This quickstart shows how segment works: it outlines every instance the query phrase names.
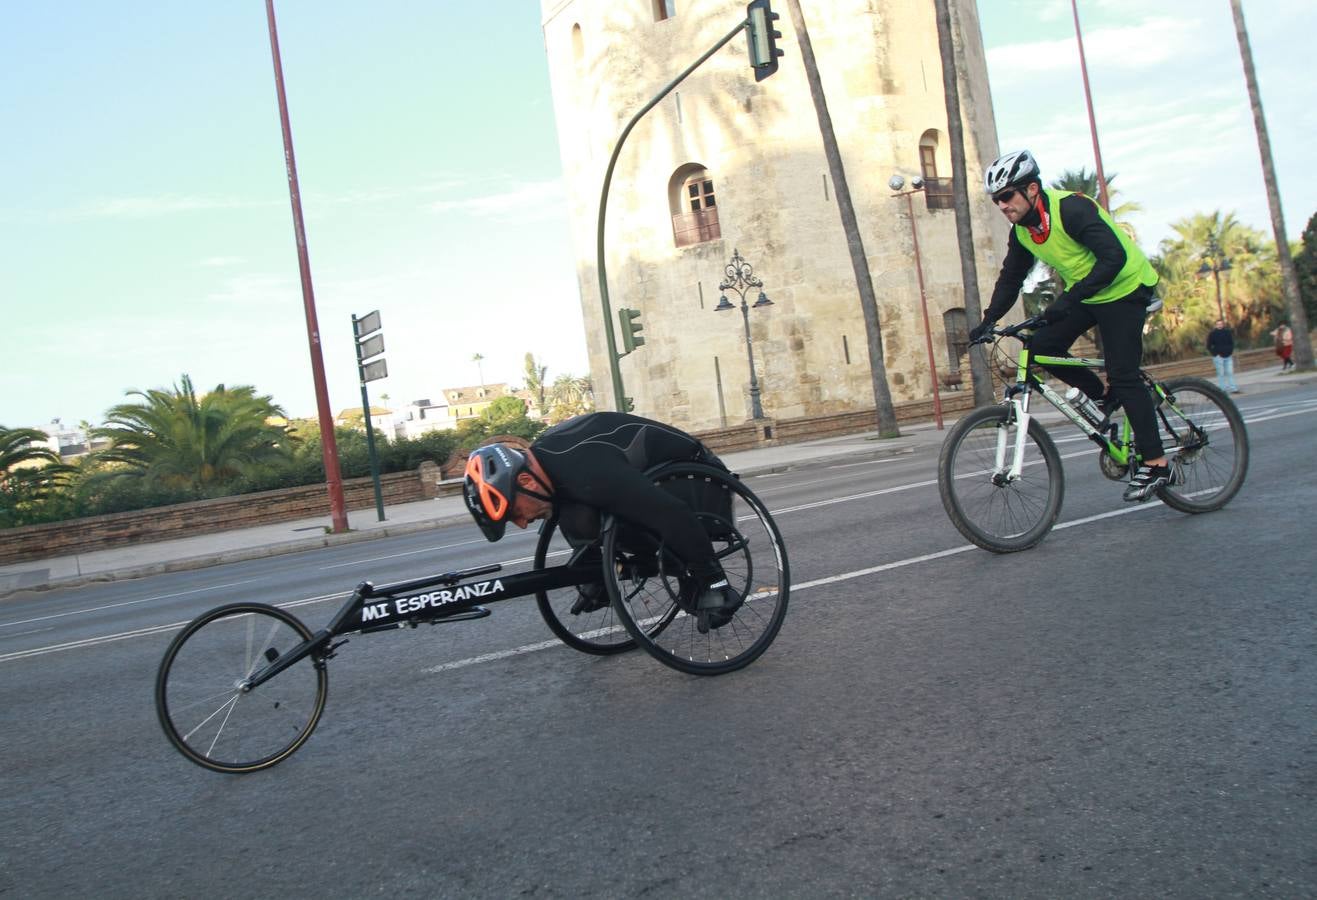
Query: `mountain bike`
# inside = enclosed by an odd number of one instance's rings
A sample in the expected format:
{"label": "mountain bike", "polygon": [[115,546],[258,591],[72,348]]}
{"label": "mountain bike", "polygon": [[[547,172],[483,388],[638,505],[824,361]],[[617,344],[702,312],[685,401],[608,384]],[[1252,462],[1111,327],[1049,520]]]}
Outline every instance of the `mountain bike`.
{"label": "mountain bike", "polygon": [[[1104,368],[1103,359],[1035,356],[1029,348],[1033,332],[1045,322],[1037,316],[1012,326],[992,329],[978,344],[1009,337],[1021,340],[1013,382],[1007,385],[1002,404],[974,409],[954,426],[943,442],[938,465],[939,490],[945,510],[958,531],[977,546],[999,554],[1033,548],[1048,534],[1059,516],[1064,492],[1064,476],[1060,455],[1052,438],[1030,411],[1032,397],[1040,395],[1097,445],[1099,471],[1112,481],[1132,478],[1140,462],[1129,421],[1120,409],[1081,411],[1048,386],[1038,365]],[[1249,456],[1247,432],[1240,411],[1225,393],[1201,377],[1178,377],[1159,382],[1140,369],[1140,378],[1154,398],[1157,420],[1167,455],[1174,457],[1173,481],[1156,493],[1164,504],[1187,514],[1219,510],[1240,490],[1247,472]]]}
{"label": "mountain bike", "polygon": [[[676,560],[643,525],[604,515],[596,537],[565,546],[557,517],[542,523],[531,571],[502,575],[496,564],[388,584],[360,583],[326,626],[314,632],[286,609],[260,602],[240,602],[217,607],[192,620],[170,642],[157,673],[155,699],[159,720],[169,741],[190,761],[217,772],[240,773],[262,770],[283,761],[303,745],[322,717],[328,692],[327,664],[354,635],[485,618],[492,612],[482,604],[533,595],[547,625],[564,643],[582,652],[609,656],[640,646],[664,664],[688,674],[717,675],[739,670],[762,655],[780,631],[789,600],[790,578],[785,545],[767,508],[735,475],[701,463],[668,463],[646,472],[656,485],[690,504],[710,538],[730,586],[746,599],[726,624],[710,629],[697,612],[687,613],[689,580]],[[589,601],[602,591],[608,602],[600,608]]]}

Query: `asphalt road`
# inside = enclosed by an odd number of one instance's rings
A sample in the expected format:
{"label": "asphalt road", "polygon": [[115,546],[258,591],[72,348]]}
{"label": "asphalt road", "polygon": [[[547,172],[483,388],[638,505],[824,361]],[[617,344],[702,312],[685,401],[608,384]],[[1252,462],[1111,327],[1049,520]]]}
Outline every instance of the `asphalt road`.
{"label": "asphalt road", "polygon": [[1243,491],[1224,511],[1191,518],[1158,504],[1124,505],[1083,441],[1063,442],[1068,488],[1060,526],[1034,551],[999,558],[966,544],[941,511],[932,456],[908,456],[798,470],[749,482],[774,512],[789,548],[794,586],[788,619],[775,645],[747,670],[715,679],[681,675],[638,653],[595,659],[553,643],[531,600],[505,601],[484,621],[357,637],[330,664],[329,707],[316,733],[294,757],[266,772],[228,777],[194,767],[168,745],[157,724],[151,695],[157,663],[174,632],[198,611],[244,598],[284,604],[317,628],[357,580],[389,581],[494,561],[527,565],[535,535],[518,533],[490,546],[470,526],[128,582],[17,596],[0,604],[0,788],[8,831],[0,849],[0,894],[18,897],[426,896],[430,897],[1317,896],[1317,602],[1311,563],[1317,496],[1317,392],[1302,389],[1241,398],[1252,441],[1252,469]]}

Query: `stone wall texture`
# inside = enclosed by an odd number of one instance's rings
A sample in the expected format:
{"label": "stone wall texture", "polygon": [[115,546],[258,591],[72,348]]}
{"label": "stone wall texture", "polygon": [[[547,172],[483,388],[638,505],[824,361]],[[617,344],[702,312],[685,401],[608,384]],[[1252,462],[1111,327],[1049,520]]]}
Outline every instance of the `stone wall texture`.
{"label": "stone wall texture", "polygon": [[[603,175],[622,129],[654,95],[745,17],[744,0],[679,0],[672,18],[659,18],[663,3],[598,0],[542,0],[542,17],[592,375],[600,408],[615,408],[604,328],[615,329],[618,307],[640,310],[646,344],[620,362],[624,388],[638,413],[693,430],[720,428],[750,419],[748,354],[742,312],[715,312],[726,267],[736,251],[751,264],[772,304],[749,311],[749,330],[764,412],[778,419],[795,419],[864,411],[873,403],[869,343],[829,166],[790,15],[780,4],[783,58],[776,74],[757,84],[749,67],[745,36],[737,35],[638,122],[617,158],[607,204],[605,261],[613,317],[604,321],[598,278],[596,228]],[[935,365],[942,375],[962,364],[953,339],[965,329],[963,283],[953,209],[931,207],[923,194],[894,198],[888,179],[900,173],[909,185],[929,157],[939,179],[952,174],[934,3],[908,0],[832,0],[805,5],[808,24],[875,291],[888,382],[895,402],[923,400],[933,392],[912,231],[917,228]],[[960,82],[977,277],[985,302],[1005,250],[1006,224],[981,189],[981,171],[999,151],[975,2],[952,0],[954,38],[965,66]],[[677,247],[672,216],[688,210],[682,179],[701,168],[714,186],[720,237]]]}

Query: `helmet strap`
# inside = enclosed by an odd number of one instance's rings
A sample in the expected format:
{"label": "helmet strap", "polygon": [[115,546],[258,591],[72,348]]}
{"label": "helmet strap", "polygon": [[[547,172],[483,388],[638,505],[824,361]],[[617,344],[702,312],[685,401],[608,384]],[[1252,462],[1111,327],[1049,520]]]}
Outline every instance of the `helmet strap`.
{"label": "helmet strap", "polygon": [[539,475],[534,466],[528,453],[527,465],[521,470],[540,485],[544,493],[533,490],[518,483],[518,490],[536,499],[549,503],[553,503],[553,490],[546,480]]}
{"label": "helmet strap", "polygon": [[[1050,214],[1045,202],[1044,192],[1040,188],[1036,197],[1030,213],[1021,220],[1020,224],[1025,226],[1029,232],[1032,240],[1035,244],[1042,244],[1047,240],[1050,233]],[[1030,223],[1031,218],[1034,222]]]}

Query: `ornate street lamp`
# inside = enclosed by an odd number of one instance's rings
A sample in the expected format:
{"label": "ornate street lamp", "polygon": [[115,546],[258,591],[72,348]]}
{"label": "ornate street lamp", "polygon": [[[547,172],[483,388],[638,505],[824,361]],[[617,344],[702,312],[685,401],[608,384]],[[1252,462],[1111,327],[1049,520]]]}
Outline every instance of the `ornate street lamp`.
{"label": "ornate street lamp", "polygon": [[1215,235],[1209,235],[1207,242],[1208,246],[1198,272],[1199,276],[1204,276],[1210,272],[1214,277],[1219,320],[1226,321],[1224,314],[1220,276],[1221,272],[1229,271],[1232,267],[1230,259],[1225,256]]}
{"label": "ornate street lamp", "polygon": [[928,312],[919,241],[913,211],[912,195],[923,190],[925,183],[922,177],[916,176],[911,179],[911,190],[902,191],[906,181],[903,176],[896,174],[889,179],[889,188],[894,192],[893,197],[904,197],[907,202],[907,209],[910,220],[916,269],[925,329],[926,349],[932,384],[934,418],[938,431],[944,428],[940,401],[939,380],[931,338],[931,327]]}
{"label": "ornate street lamp", "polygon": [[[740,257],[739,250],[734,249],[732,260],[725,268],[726,278],[719,286],[721,292],[732,290],[740,295],[740,308],[742,312],[750,375],[750,390],[752,418],[756,420],[764,418],[760,397],[760,387],[755,371],[752,341],[748,317],[751,306],[746,302],[746,293],[753,288],[760,288],[758,298],[752,305],[755,309],[773,305],[762,289],[763,281],[753,276],[753,267]],[[714,311],[726,311],[736,308],[723,293]]]}

